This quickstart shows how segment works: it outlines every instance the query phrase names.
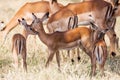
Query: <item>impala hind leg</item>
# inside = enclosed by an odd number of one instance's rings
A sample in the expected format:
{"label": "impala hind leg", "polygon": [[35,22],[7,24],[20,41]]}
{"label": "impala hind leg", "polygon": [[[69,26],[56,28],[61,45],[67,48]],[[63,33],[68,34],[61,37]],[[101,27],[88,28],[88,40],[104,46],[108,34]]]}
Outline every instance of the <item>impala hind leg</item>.
{"label": "impala hind leg", "polygon": [[104,66],[105,62],[103,62],[103,63],[99,65],[99,67],[101,71],[101,76],[105,76],[104,71]]}
{"label": "impala hind leg", "polygon": [[119,37],[117,37],[116,40],[116,46],[118,50],[119,47]]}
{"label": "impala hind leg", "polygon": [[27,73],[27,69],[26,56],[27,56],[26,51],[23,51],[21,55],[22,55],[22,66]]}
{"label": "impala hind leg", "polygon": [[63,50],[59,51],[60,54],[61,52],[62,57],[61,55],[61,59],[63,62],[67,59],[66,58],[65,54]]}
{"label": "impala hind leg", "polygon": [[80,55],[80,51],[78,46],[77,51],[77,58],[78,62],[79,62],[81,58]]}
{"label": "impala hind leg", "polygon": [[102,59],[103,59],[101,64],[99,64],[99,65],[101,72],[101,76],[105,76],[104,70],[104,66],[107,59],[108,54],[107,49],[107,47],[104,47],[103,49],[104,53],[102,57]]}
{"label": "impala hind leg", "polygon": [[60,58],[59,51],[57,51],[56,54],[56,58],[58,66],[59,71],[60,69]]}
{"label": "impala hind leg", "polygon": [[74,58],[76,58],[75,56],[77,56],[77,61],[79,62],[80,60],[80,56],[79,52],[80,54],[79,47],[78,47],[74,49],[73,48],[72,54],[71,58],[72,56],[71,61],[72,63],[76,62],[74,60]]}
{"label": "impala hind leg", "polygon": [[13,50],[13,55],[14,63],[13,67],[14,65],[15,69],[18,69],[18,55],[15,50]]}
{"label": "impala hind leg", "polygon": [[95,76],[96,66],[96,57],[94,55],[91,59],[91,65],[92,63],[91,68],[91,76]]}
{"label": "impala hind leg", "polygon": [[75,53],[75,49],[74,49],[70,51],[72,52],[70,55],[70,52],[69,52],[70,56],[71,56],[71,61],[73,65],[75,61],[74,59]]}
{"label": "impala hind leg", "polygon": [[34,48],[34,52],[32,56],[32,60],[35,56],[36,46],[37,45],[36,40],[36,35],[34,35],[34,43],[35,41],[34,45],[35,43]]}

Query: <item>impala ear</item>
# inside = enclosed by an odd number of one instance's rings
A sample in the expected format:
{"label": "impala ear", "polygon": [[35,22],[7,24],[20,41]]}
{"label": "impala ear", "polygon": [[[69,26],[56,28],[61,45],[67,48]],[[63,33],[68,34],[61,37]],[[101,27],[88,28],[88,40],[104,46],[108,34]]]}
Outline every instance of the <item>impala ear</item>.
{"label": "impala ear", "polygon": [[23,19],[22,17],[22,21],[25,21],[24,17]]}
{"label": "impala ear", "polygon": [[49,19],[49,12],[45,13],[45,14],[41,19],[41,21],[43,21],[47,19],[48,17]]}
{"label": "impala ear", "polygon": [[26,20],[24,18],[20,19],[22,20],[18,19],[19,24],[22,25],[26,26],[27,24]]}
{"label": "impala ear", "polygon": [[37,19],[37,16],[33,13],[32,12],[33,20]]}
{"label": "impala ear", "polygon": [[119,2],[119,0],[114,0],[114,5],[117,6],[118,6]]}
{"label": "impala ear", "polygon": [[18,20],[19,24],[21,24],[21,20],[19,18]]}
{"label": "impala ear", "polygon": [[22,23],[27,24],[26,20],[23,18],[22,19]]}
{"label": "impala ear", "polygon": [[57,0],[52,0],[52,5],[54,2],[57,3]]}

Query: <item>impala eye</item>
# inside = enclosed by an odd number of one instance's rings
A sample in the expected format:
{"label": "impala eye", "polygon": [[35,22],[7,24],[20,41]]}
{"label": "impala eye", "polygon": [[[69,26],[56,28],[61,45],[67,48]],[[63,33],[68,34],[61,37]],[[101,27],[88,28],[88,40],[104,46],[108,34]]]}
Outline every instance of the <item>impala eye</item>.
{"label": "impala eye", "polygon": [[32,31],[36,34],[38,34],[38,33],[35,29],[31,28],[29,29]]}
{"label": "impala eye", "polygon": [[30,30],[34,30],[31,28],[30,26]]}

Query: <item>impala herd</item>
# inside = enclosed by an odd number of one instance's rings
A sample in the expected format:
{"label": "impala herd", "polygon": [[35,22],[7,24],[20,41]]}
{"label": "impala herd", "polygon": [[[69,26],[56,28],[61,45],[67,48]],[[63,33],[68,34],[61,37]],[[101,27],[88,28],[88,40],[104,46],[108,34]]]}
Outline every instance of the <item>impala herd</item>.
{"label": "impala herd", "polygon": [[[106,42],[105,43],[104,36],[106,33],[109,38],[110,42],[110,56],[114,56],[116,55],[116,51],[119,46],[118,43],[119,39],[115,31],[115,27],[116,19],[120,14],[120,7],[119,0],[85,0],[82,2],[74,3],[70,3],[66,5],[59,4],[57,0],[51,0],[45,1],[41,0],[43,1],[33,2],[27,3],[21,7],[15,15],[6,26],[2,27],[3,21],[0,22],[1,30],[0,29],[1,40],[2,38],[4,42],[9,32],[19,24],[23,26],[24,26],[23,33],[21,34],[14,34],[12,38],[12,49],[15,66],[17,69],[18,65],[18,55],[20,54],[22,57],[23,62],[22,62],[24,70],[27,71],[27,67],[26,58],[27,57],[26,42],[28,35],[38,35],[39,39],[47,46],[49,51],[49,55],[48,59],[46,63],[46,68],[52,60],[54,56],[54,54],[56,54],[56,58],[59,70],[60,68],[60,53],[59,51],[64,49],[66,50],[70,50],[76,48],[80,48],[90,57],[91,61],[91,75],[93,76],[95,75],[96,67],[96,63],[98,63],[103,76],[104,72],[104,67],[108,54]],[[44,21],[47,21],[46,26],[49,32],[45,32],[44,27]],[[80,60],[80,56],[78,55],[78,56]]]}

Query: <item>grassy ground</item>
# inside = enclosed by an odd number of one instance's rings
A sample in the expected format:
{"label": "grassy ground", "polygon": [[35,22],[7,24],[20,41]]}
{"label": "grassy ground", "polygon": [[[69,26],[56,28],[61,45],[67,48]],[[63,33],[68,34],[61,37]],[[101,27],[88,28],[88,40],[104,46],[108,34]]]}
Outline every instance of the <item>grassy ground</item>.
{"label": "grassy ground", "polygon": [[[4,46],[2,47],[0,47],[0,80],[90,80],[90,76],[91,64],[89,57],[84,53],[80,53],[81,57],[81,61],[79,62],[75,62],[73,65],[70,61],[70,59],[61,60],[61,73],[57,68],[57,64],[55,60],[55,59],[51,62],[49,67],[47,68],[45,68],[45,64],[47,57],[47,53],[46,51],[47,49],[45,45],[41,43],[39,39],[37,37],[36,41],[37,45],[35,46],[35,41],[33,37],[34,36],[29,36],[28,40],[27,41],[27,57],[28,71],[26,74],[20,67],[17,71],[13,68],[11,48],[11,39],[12,35],[18,32],[21,32],[21,26],[16,26],[18,27],[13,30],[12,30],[8,36]],[[97,70],[97,75],[92,79],[95,80],[120,80],[120,58],[119,53],[120,55],[120,48],[118,51],[118,55],[114,58],[110,59],[108,56],[108,58],[105,65],[105,77],[101,77],[100,74],[98,67]],[[28,1],[34,1],[32,0],[0,0],[0,20],[6,21],[4,22],[7,23],[21,6]],[[119,31],[120,31],[119,25],[120,19],[118,19],[117,22],[116,27],[116,31],[119,38],[120,35]],[[69,0],[64,1],[62,0],[57,0],[61,3],[66,4],[71,1]],[[35,52],[35,56],[33,59],[32,56]],[[78,1],[80,0],[76,0],[76,2]],[[38,0],[33,0],[36,1]],[[34,48],[36,47],[36,49]],[[66,54],[65,52],[64,54]]]}

